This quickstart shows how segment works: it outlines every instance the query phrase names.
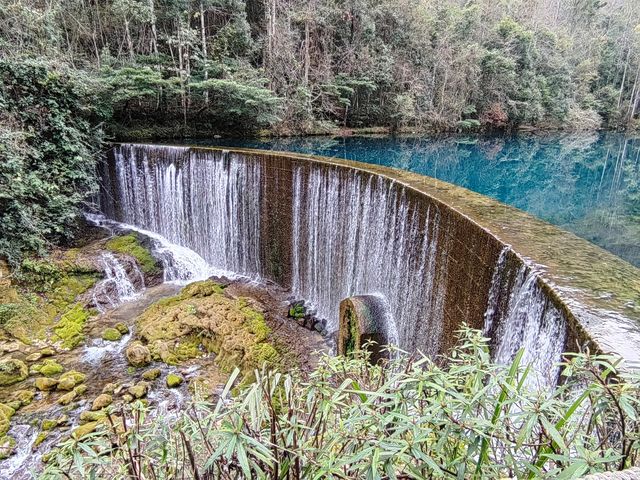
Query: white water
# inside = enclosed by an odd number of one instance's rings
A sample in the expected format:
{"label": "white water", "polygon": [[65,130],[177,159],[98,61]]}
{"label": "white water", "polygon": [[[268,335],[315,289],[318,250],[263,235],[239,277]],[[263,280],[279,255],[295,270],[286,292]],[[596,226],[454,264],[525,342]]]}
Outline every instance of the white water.
{"label": "white water", "polygon": [[559,372],[558,362],[565,347],[567,336],[567,325],[563,315],[549,300],[539,285],[539,273],[525,264],[520,267],[514,272],[508,269],[507,256],[510,248],[506,247],[501,253],[493,276],[488,305],[485,317],[484,333],[492,338],[492,355],[495,361],[502,364],[509,364],[521,348],[525,350],[521,362],[522,366],[531,365],[532,370],[527,382],[530,386],[539,388],[556,384]]}
{"label": "white water", "polygon": [[[113,308],[124,302],[133,300],[139,297],[141,293],[145,289],[144,280],[144,276],[138,267],[136,262],[131,262],[129,266],[130,274],[128,274],[124,265],[116,256],[109,252],[103,252],[101,255],[101,260],[105,277],[94,289],[94,302],[96,306],[102,314],[105,310],[104,300],[106,300],[106,307]],[[136,278],[130,278],[130,275]],[[138,284],[137,288],[134,283]]]}

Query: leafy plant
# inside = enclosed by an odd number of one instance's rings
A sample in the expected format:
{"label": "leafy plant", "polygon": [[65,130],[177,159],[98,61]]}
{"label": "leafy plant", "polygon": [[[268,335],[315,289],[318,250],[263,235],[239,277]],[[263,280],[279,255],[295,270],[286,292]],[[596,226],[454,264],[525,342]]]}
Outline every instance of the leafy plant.
{"label": "leafy plant", "polygon": [[638,376],[619,373],[615,359],[586,353],[566,355],[563,384],[555,389],[532,389],[528,383],[529,367],[520,364],[521,352],[510,366],[492,364],[486,340],[477,332],[465,329],[444,367],[422,355],[408,356],[399,351],[387,365],[371,366],[362,352],[349,358],[323,357],[315,370],[307,375],[297,372],[287,375],[269,371],[256,372],[256,381],[235,398],[228,397],[239,373],[234,372],[216,404],[197,403],[170,420],[154,418],[141,403],[111,414],[103,429],[81,440],[64,442],[52,456],[43,478],[133,478],[137,479],[204,478],[244,479],[253,478],[297,479],[302,478],[575,478],[591,472],[620,469],[638,463],[638,407],[640,387]]}

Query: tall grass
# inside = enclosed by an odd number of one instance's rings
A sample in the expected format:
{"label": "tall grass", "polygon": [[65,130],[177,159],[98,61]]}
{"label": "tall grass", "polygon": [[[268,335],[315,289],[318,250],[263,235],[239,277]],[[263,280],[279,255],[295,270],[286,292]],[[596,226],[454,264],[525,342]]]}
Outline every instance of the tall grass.
{"label": "tall grass", "polygon": [[232,376],[216,404],[195,403],[174,418],[151,418],[143,404],[134,404],[125,410],[113,411],[107,427],[79,441],[70,440],[60,445],[43,474],[43,478],[178,479],[319,479],[542,478],[573,479],[588,473],[621,469],[638,463],[638,412],[640,384],[637,376],[619,373],[613,358],[585,353],[565,355],[561,386],[554,389],[532,390],[527,385],[528,366],[520,364],[520,353],[510,366],[492,364],[486,340],[477,332],[465,329],[444,367],[421,355],[400,355],[383,366],[369,366],[365,352],[349,358],[323,357],[318,367],[310,374],[257,371],[257,381],[235,397],[229,396],[237,374]]}

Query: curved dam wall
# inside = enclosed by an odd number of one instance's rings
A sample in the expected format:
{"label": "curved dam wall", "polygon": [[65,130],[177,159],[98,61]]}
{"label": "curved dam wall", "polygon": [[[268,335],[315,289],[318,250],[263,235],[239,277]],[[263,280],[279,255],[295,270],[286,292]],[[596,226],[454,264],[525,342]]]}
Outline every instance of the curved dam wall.
{"label": "curved dam wall", "polygon": [[[355,295],[383,295],[390,307],[387,336],[406,350],[419,349],[432,356],[447,351],[455,340],[454,331],[465,322],[491,336],[494,358],[507,362],[522,345],[527,349],[525,361],[532,362],[543,381],[554,382],[560,353],[586,341],[605,351],[615,350],[632,363],[637,361],[638,349],[620,349],[608,323],[625,326],[625,342],[640,340],[637,327],[640,284],[637,269],[585,241],[488,198],[427,177],[383,167],[302,155],[242,150],[122,144],[112,147],[102,168],[101,210],[107,217],[164,235],[171,241],[194,250],[215,268],[265,281],[272,281],[291,290],[293,296],[311,303],[332,333],[337,330],[340,300]],[[631,279],[622,287],[582,273],[587,269],[602,268],[600,278]]]}

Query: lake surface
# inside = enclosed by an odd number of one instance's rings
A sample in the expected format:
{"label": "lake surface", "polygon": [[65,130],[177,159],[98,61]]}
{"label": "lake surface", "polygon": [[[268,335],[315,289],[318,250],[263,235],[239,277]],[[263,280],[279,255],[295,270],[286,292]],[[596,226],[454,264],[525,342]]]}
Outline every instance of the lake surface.
{"label": "lake surface", "polygon": [[510,136],[485,136],[479,137],[457,136],[429,137],[356,136],[352,137],[309,137],[265,140],[230,138],[191,142],[204,145],[254,148],[301,152],[360,161],[403,169],[440,179],[486,195],[523,210],[574,233],[610,251],[640,267],[640,135],[630,136],[619,134],[564,135],[558,134],[521,134]]}

